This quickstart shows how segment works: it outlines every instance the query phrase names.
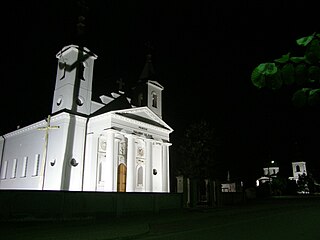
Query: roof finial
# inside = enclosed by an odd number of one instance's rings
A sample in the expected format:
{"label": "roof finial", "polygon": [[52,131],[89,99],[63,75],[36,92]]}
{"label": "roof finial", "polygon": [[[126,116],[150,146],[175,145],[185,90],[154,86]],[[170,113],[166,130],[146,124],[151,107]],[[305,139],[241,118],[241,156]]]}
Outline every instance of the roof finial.
{"label": "roof finial", "polygon": [[89,9],[86,4],[86,1],[84,0],[79,0],[77,3],[78,10],[78,14],[77,31],[77,36],[81,42],[84,38],[85,34],[85,30],[86,26],[85,23],[86,19],[85,15],[86,16]]}
{"label": "roof finial", "polygon": [[150,62],[151,64],[152,60],[152,55],[151,53],[154,49],[154,47],[150,41],[146,41],[145,44],[147,50],[146,61],[146,62]]}

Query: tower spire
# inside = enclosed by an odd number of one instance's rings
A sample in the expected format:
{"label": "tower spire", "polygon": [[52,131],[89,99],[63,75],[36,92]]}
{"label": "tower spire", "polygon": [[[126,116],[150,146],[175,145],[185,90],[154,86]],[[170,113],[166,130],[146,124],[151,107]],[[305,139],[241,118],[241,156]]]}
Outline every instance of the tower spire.
{"label": "tower spire", "polygon": [[77,5],[78,14],[77,15],[78,21],[76,26],[77,32],[77,37],[79,42],[79,46],[82,47],[84,44],[86,29],[86,16],[88,12],[89,8],[87,7],[86,2],[85,0],[78,0]]}
{"label": "tower spire", "polygon": [[152,62],[152,56],[151,52],[154,48],[150,42],[151,41],[147,41],[145,44],[146,48],[147,48],[146,61],[143,69],[140,75],[139,79],[140,81],[147,80],[153,80],[154,76],[155,78],[155,73],[154,68]]}

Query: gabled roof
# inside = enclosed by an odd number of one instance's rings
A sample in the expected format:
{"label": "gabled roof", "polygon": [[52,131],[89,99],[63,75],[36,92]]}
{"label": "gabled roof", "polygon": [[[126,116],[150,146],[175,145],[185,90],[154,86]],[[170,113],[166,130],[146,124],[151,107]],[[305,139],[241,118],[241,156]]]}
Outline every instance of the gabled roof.
{"label": "gabled roof", "polygon": [[138,108],[134,108],[121,110],[112,111],[111,113],[114,114],[119,115],[124,117],[142,122],[159,127],[165,129],[169,130],[171,132],[174,130],[168,125],[158,116],[147,107],[136,107]]}
{"label": "gabled roof", "polygon": [[163,90],[164,88],[158,81],[152,80],[148,80],[148,83],[151,83],[159,88]]}

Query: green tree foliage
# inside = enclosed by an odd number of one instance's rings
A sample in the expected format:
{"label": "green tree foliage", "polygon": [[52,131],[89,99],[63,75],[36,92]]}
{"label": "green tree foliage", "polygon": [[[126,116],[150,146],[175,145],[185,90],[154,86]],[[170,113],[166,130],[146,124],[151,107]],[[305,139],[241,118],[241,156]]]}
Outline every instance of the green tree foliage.
{"label": "green tree foliage", "polygon": [[190,124],[186,130],[178,150],[179,158],[177,165],[178,172],[183,175],[187,177],[194,178],[210,178],[214,176],[218,162],[216,155],[217,150],[221,142],[215,132],[215,129],[210,126],[206,121],[202,120],[202,121]]}
{"label": "green tree foliage", "polygon": [[273,62],[262,63],[253,69],[251,76],[251,80],[254,86],[258,88],[268,88],[273,90],[277,90],[286,86],[294,87],[294,92],[292,98],[293,103],[295,106],[300,107],[307,105],[314,106],[320,104],[320,34],[314,32],[312,35],[298,39],[296,43],[304,49],[304,56],[291,56],[290,52],[273,61]]}

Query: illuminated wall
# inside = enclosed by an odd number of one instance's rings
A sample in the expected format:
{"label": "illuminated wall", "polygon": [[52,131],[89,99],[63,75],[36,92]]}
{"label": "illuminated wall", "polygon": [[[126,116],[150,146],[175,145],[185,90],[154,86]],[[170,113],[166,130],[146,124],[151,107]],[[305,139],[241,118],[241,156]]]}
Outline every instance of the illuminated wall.
{"label": "illuminated wall", "polygon": [[169,149],[170,143],[168,143],[169,137],[169,133],[173,130],[153,126],[119,115],[118,113],[127,112],[134,112],[137,114],[142,114],[149,113],[160,119],[146,107],[129,110],[114,111],[90,118],[88,125],[88,129],[84,169],[84,185],[83,190],[88,191],[115,191],[138,192],[169,192]]}
{"label": "illuminated wall", "polygon": [[[26,127],[17,130],[8,134],[4,135],[4,148],[0,175],[1,179],[0,184],[0,189],[17,189],[72,190],[80,191],[82,188],[82,179],[84,147],[85,118],[72,116],[66,113],[61,113],[51,118],[51,126],[59,126],[58,129],[49,129],[47,150],[45,147],[45,130],[39,130],[47,126],[47,122],[44,120]],[[45,176],[44,180],[41,176]]]}
{"label": "illuminated wall", "polygon": [[84,150],[86,126],[86,118],[65,113],[62,113],[52,118],[52,125],[59,126],[59,129],[50,130],[47,157],[45,183],[44,188],[47,190],[67,190],[82,191],[82,183]]}
{"label": "illuminated wall", "polygon": [[4,145],[0,176],[0,189],[8,189],[12,188],[17,189],[42,189],[41,172],[41,167],[43,163],[44,143],[44,132],[36,129],[46,126],[46,122],[44,120],[23,128],[19,129],[3,136],[4,138]]}
{"label": "illuminated wall", "polygon": [[293,179],[297,180],[299,177],[299,175],[307,174],[306,166],[306,162],[292,162],[293,178]]}

